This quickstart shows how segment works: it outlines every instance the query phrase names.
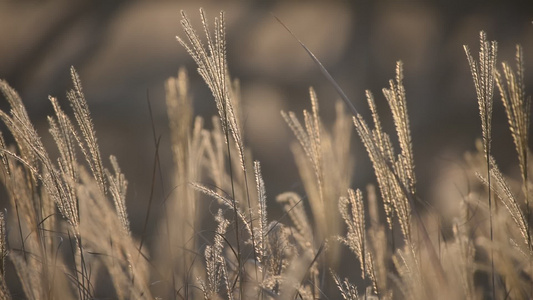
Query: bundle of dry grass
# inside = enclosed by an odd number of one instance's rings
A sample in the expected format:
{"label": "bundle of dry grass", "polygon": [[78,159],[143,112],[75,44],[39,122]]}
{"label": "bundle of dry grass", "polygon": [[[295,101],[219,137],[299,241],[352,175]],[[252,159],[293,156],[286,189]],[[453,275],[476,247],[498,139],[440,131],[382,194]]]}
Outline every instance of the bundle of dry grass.
{"label": "bundle of dry grass", "polygon": [[[22,298],[7,283],[7,259],[13,267],[27,299],[84,299],[103,298],[136,299],[329,299],[341,296],[345,299],[525,299],[533,297],[533,251],[531,232],[530,170],[528,141],[531,98],[525,95],[522,48],[517,47],[515,71],[505,62],[499,70],[496,63],[496,42],[487,42],[485,34],[481,33],[479,62],[465,48],[480,108],[483,141],[478,144],[479,152],[467,154],[465,161],[471,182],[477,182],[457,203],[459,213],[451,217],[442,214],[417,196],[414,158],[408,115],[402,63],[397,62],[395,78],[383,92],[392,113],[399,149],[395,149],[392,135],[383,130],[372,92],[365,92],[374,126],[367,123],[311,51],[301,44],[337,90],[353,115],[351,120],[340,101],[336,104],[337,120],[330,129],[320,120],[318,96],[310,89],[311,111],[304,110],[302,122],[294,112],[281,112],[297,141],[291,147],[305,190],[305,196],[288,191],[275,197],[287,217],[270,221],[267,215],[267,193],[259,162],[253,160],[244,142],[238,81],[231,79],[226,59],[224,13],[215,18],[214,31],[210,30],[205,12],[200,11],[205,38],[199,36],[184,13],[182,23],[187,39],[177,38],[197,64],[198,70],[211,92],[218,110],[211,129],[205,127],[203,118],[194,116],[186,71],[181,69],[176,77],[165,82],[174,164],[174,188],[165,201],[153,254],[144,247],[144,231],[140,242],[132,236],[126,208],[127,181],[114,155],[109,158],[110,170],[102,160],[93,124],[77,72],[71,69],[74,88],[67,93],[75,121],[61,108],[56,98],[49,97],[55,114],[49,117],[50,132],[60,154],[53,160],[31,122],[19,96],[6,82],[0,80],[0,89],[11,108],[9,112],[0,111],[0,116],[15,143],[8,146],[0,134],[1,178],[11,204],[7,213],[0,213],[0,299]],[[500,92],[518,156],[521,177],[520,192],[514,189],[514,181],[502,173],[491,154],[491,120],[495,85]],[[365,191],[350,188],[353,173],[353,159],[350,148],[352,121],[372,163],[378,184],[368,186]],[[339,262],[361,268],[360,277],[354,281],[337,276]],[[210,232],[203,229],[203,203],[210,200],[215,226]],[[444,240],[440,223],[452,224],[452,236]],[[356,256],[342,256],[343,244]],[[337,290],[328,289],[326,277],[336,284]]]}
{"label": "bundle of dry grass", "polygon": [[[80,81],[75,69],[70,69],[74,87],[67,95],[76,119],[75,125],[61,108],[55,98],[49,97],[56,115],[49,117],[50,131],[59,151],[57,162],[53,162],[30,121],[20,98],[5,82],[1,82],[1,89],[11,108],[10,113],[0,112],[0,117],[16,141],[16,147],[7,147],[2,138],[2,181],[8,192],[12,207],[17,220],[20,248],[7,250],[4,238],[2,245],[4,251],[11,260],[20,279],[25,295],[32,299],[65,298],[95,298],[94,283],[99,272],[108,272],[118,298],[151,298],[147,283],[147,261],[136,259],[138,249],[130,232],[125,200],[127,183],[114,156],[109,157],[114,171],[104,168],[87,104],[83,95]],[[89,172],[78,160],[77,155],[80,150],[89,167]]]}

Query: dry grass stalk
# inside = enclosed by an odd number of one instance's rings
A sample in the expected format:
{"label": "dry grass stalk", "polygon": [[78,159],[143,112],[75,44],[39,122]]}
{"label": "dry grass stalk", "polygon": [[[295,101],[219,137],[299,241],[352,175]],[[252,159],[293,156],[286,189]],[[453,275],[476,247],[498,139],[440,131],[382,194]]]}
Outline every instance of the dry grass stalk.
{"label": "dry grass stalk", "polygon": [[360,299],[357,289],[357,287],[352,284],[345,278],[345,279],[341,281],[340,277],[334,274],[332,274],[335,282],[342,295],[343,299],[348,300],[356,300]]}
{"label": "dry grass stalk", "polygon": [[[531,205],[529,197],[528,182],[528,170],[529,166],[528,159],[530,151],[528,147],[529,143],[529,129],[531,101],[531,96],[526,96],[525,92],[524,77],[525,68],[524,67],[522,46],[516,45],[516,74],[507,62],[502,62],[502,71],[505,78],[505,82],[499,69],[495,71],[495,80],[498,87],[505,110],[513,139],[518,156],[520,170],[522,178],[522,191],[524,195],[525,217],[527,225],[531,222]],[[526,230],[528,247],[533,250],[529,225]],[[514,202],[513,206],[519,206],[518,202]]]}
{"label": "dry grass stalk", "polygon": [[107,228],[122,228],[123,224],[121,218],[110,205],[109,201],[100,191],[97,182],[82,169],[81,176],[81,181],[77,189],[77,194],[80,199],[80,209],[82,220],[79,230],[85,247],[82,251],[87,251],[86,257],[93,253],[101,257],[100,261],[109,273],[119,299],[151,299],[150,292],[148,288],[148,262],[144,259],[136,259],[138,250],[135,242],[126,230],[111,231]]}
{"label": "dry grass stalk", "polygon": [[[318,234],[316,242],[321,242],[332,236],[338,235],[340,231],[339,213],[336,208],[335,201],[345,195],[351,181],[353,171],[354,160],[350,152],[351,132],[350,120],[343,107],[342,103],[336,102],[336,120],[331,130],[325,129],[320,119],[318,99],[314,89],[310,87],[311,112],[303,111],[304,121],[302,125],[294,112],[280,112],[297,139],[300,145],[292,144],[291,149],[306,191],[316,225],[315,230]],[[338,257],[339,250],[337,245],[330,245],[327,257],[328,264],[332,267],[339,262]]]}
{"label": "dry grass stalk", "polygon": [[490,157],[491,149],[491,125],[493,105],[494,80],[495,76],[497,45],[495,41],[489,42],[486,37],[486,33],[482,31],[480,33],[480,41],[479,62],[475,60],[471,54],[468,46],[464,45],[464,48],[473,78],[477,97],[482,124],[482,129],[485,155]]}
{"label": "dry grass stalk", "polygon": [[93,124],[90,116],[90,112],[82,90],[81,82],[77,73],[73,67],[71,69],[71,75],[75,88],[67,93],[67,97],[69,100],[79,127],[84,139],[78,139],[78,143],[91,169],[93,175],[97,182],[99,187],[103,193],[107,193],[104,170]]}
{"label": "dry grass stalk", "polygon": [[[2,85],[2,90],[12,107],[10,115],[0,111],[0,117],[7,124],[17,143],[17,150],[7,148],[2,140],[3,181],[9,193],[11,202],[16,209],[18,218],[21,244],[21,253],[14,253],[10,255],[28,297],[37,299],[58,296],[70,298],[67,286],[72,285],[77,291],[77,298],[90,298],[95,291],[91,281],[93,276],[89,274],[87,256],[91,256],[85,247],[85,243],[103,244],[101,234],[111,228],[122,228],[123,235],[129,238],[129,222],[127,216],[125,202],[127,182],[122,174],[115,157],[111,157],[114,174],[103,168],[89,111],[83,95],[77,73],[71,69],[75,89],[69,93],[69,99],[74,110],[77,122],[83,134],[79,134],[55,98],[49,97],[55,112],[55,117],[49,117],[50,132],[59,150],[57,165],[53,163],[31,123],[18,95],[7,85]],[[95,204],[104,210],[100,214],[95,214],[82,224],[80,217],[80,206],[91,201],[84,198],[87,194],[94,195],[103,193],[110,190],[115,203],[115,209],[105,206],[107,199],[103,196],[98,196],[106,201]],[[46,232],[56,232],[72,242],[70,246],[76,262],[73,272],[66,268],[62,256],[57,255],[65,244],[58,243],[55,235]],[[92,171],[91,177],[82,178],[80,168],[76,155],[77,147],[80,148]],[[115,286],[118,295],[129,289],[132,282],[130,277],[121,284]],[[59,218],[54,217],[54,202],[69,226],[63,226]],[[145,271],[131,276],[139,278],[138,283],[146,283]],[[106,222],[106,214],[116,218],[117,223]],[[106,249],[98,254],[113,256],[111,249]],[[82,233],[84,226],[90,227],[92,236],[86,232]],[[128,247],[129,257],[133,253],[135,248]],[[87,192],[81,196],[78,192],[81,188]],[[128,268],[134,268],[134,264],[128,263]],[[110,270],[112,264],[104,265]],[[95,184],[89,184],[90,180],[94,180]],[[129,296],[122,294],[122,299]],[[26,238],[24,232],[29,231]]]}
{"label": "dry grass stalk", "polygon": [[396,158],[389,135],[384,132],[381,126],[372,94],[367,90],[367,98],[374,122],[374,129],[370,129],[360,114],[354,117],[354,124],[372,162],[385,207],[389,228],[393,228],[393,215],[397,215],[405,241],[411,244],[411,206],[409,198],[415,196],[415,187],[414,165],[409,127],[407,119],[407,110],[405,102],[405,93],[402,83],[402,64],[398,61],[396,72],[396,83],[390,82],[391,88],[383,90],[393,114],[401,150],[400,154]]}
{"label": "dry grass stalk", "polygon": [[[248,182],[247,161],[245,157],[245,151],[243,137],[241,132],[240,123],[237,118],[236,107],[232,98],[239,93],[234,91],[233,92],[226,59],[225,28],[224,12],[221,12],[218,18],[215,18],[214,38],[212,37],[204,11],[201,9],[200,14],[207,42],[207,47],[204,46],[199,37],[195,31],[186,15],[182,11],[182,26],[188,39],[189,43],[186,42],[179,37],[177,39],[193,58],[198,66],[198,71],[210,89],[214,97],[225,136],[226,134],[227,153],[229,157],[230,165],[229,173],[232,187],[233,207],[236,223],[238,219],[237,214],[236,197],[233,179],[233,174],[229,135],[231,135],[234,141],[242,172],[242,180],[245,191],[245,197],[247,204],[248,222],[251,223],[254,218],[253,211]],[[238,254],[239,269],[243,268],[243,262],[241,259],[241,250],[239,230],[239,225],[236,224],[236,235]],[[253,225],[247,224],[245,225],[250,228],[252,246],[254,259],[257,260],[256,245],[256,238]],[[242,287],[243,274],[240,277]],[[238,272],[244,272],[244,269]],[[257,267],[255,271],[257,274]]]}
{"label": "dry grass stalk", "polygon": [[173,184],[173,189],[162,204],[164,217],[159,221],[159,229],[160,235],[157,241],[157,250],[158,256],[157,265],[165,280],[176,290],[184,290],[185,297],[192,297],[189,287],[192,282],[203,273],[195,262],[196,258],[195,252],[198,246],[196,234],[202,216],[198,213],[197,193],[189,186],[190,182],[197,181],[201,174],[201,160],[204,154],[205,143],[201,133],[203,129],[203,121],[200,117],[193,121],[192,98],[189,92],[189,81],[186,69],[180,68],[177,77],[171,77],[165,82],[166,100],[174,165]]}
{"label": "dry grass stalk", "polygon": [[6,269],[5,260],[9,253],[7,248],[6,237],[6,231],[5,216],[3,212],[0,212],[0,299],[11,299],[11,296],[7,286],[6,280]]}
{"label": "dry grass stalk", "polygon": [[[488,195],[490,236],[491,241],[494,241],[493,222],[493,217],[491,191],[490,160],[491,155],[492,127],[493,94],[494,89],[497,48],[497,43],[494,41],[491,42],[487,41],[485,32],[480,31],[480,41],[479,62],[475,61],[470,52],[468,46],[464,45],[464,48],[471,71],[476,91],[478,102],[482,126],[483,143],[483,147],[486,160],[488,183],[489,191]],[[495,289],[494,254],[491,249],[491,271],[493,298],[495,297]]]}

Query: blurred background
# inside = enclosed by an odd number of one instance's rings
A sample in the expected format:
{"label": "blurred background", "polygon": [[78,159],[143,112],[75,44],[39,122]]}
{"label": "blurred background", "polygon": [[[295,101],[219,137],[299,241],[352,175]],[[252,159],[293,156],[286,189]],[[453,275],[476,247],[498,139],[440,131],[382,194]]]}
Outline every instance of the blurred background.
{"label": "blurred background", "polygon": [[[67,110],[66,91],[71,88],[69,67],[74,66],[79,72],[95,125],[103,156],[116,155],[129,183],[128,206],[134,233],[140,234],[152,183],[152,171],[155,152],[153,129],[161,139],[160,153],[163,169],[163,186],[169,191],[172,165],[164,93],[164,79],[176,75],[180,66],[186,67],[190,74],[196,114],[208,117],[216,113],[212,97],[196,71],[192,60],[176,40],[175,35],[183,36],[180,11],[185,10],[190,18],[199,25],[198,9],[203,6],[211,22],[221,10],[225,10],[229,66],[232,76],[241,80],[246,142],[262,165],[268,194],[271,200],[280,192],[291,190],[304,194],[289,147],[294,138],[280,115],[280,110],[293,110],[300,116],[302,109],[309,108],[308,86],[316,88],[324,123],[330,124],[334,116],[334,104],[338,96],[300,46],[273,17],[278,16],[312,50],[336,79],[358,109],[369,118],[364,92],[367,88],[373,92],[386,130],[393,132],[391,116],[381,91],[395,75],[395,62],[402,59],[419,186],[422,198],[431,199],[448,167],[461,159],[465,151],[473,151],[475,139],[482,136],[474,87],[462,45],[468,44],[476,58],[479,47],[479,30],[486,30],[489,39],[499,42],[499,61],[506,60],[514,64],[515,44],[522,44],[525,56],[527,94],[533,94],[533,6],[529,3],[502,3],[495,1],[444,1],[440,4],[417,1],[235,1],[0,1],[0,76],[19,92],[33,121],[52,150],[53,146],[47,130],[46,116],[53,112],[47,95],[56,96]],[[515,172],[517,160],[499,96],[497,92],[494,119],[494,155],[504,171]],[[356,138],[354,129],[355,178],[352,186],[362,188],[375,179],[364,149]],[[147,98],[151,105],[155,122],[152,127]],[[1,98],[0,109],[7,109],[6,100]],[[460,177],[451,180],[452,184],[460,182]]]}

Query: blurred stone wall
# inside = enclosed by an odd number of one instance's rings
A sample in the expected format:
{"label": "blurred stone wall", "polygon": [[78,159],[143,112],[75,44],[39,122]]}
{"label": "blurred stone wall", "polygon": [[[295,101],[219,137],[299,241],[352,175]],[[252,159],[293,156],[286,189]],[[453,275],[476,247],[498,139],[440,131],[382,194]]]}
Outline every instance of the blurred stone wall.
{"label": "blurred stone wall", "polygon": [[[303,50],[272,15],[281,18],[328,68],[358,108],[368,114],[363,90],[370,89],[374,93],[386,128],[393,130],[387,105],[380,91],[394,75],[395,62],[401,59],[404,63],[408,106],[413,134],[415,159],[422,193],[429,197],[432,184],[439,176],[439,168],[473,148],[475,138],[481,136],[474,88],[462,46],[466,43],[477,54],[479,30],[487,31],[489,39],[499,41],[499,59],[513,61],[516,42],[523,45],[526,62],[528,94],[533,94],[533,30],[531,5],[477,1],[453,1],[446,5],[406,1],[364,1],[364,5],[356,2],[316,1],[307,2],[291,1],[226,2],[222,1],[1,1],[0,6],[0,78],[6,79],[21,95],[33,119],[52,148],[44,117],[52,112],[47,95],[57,96],[65,106],[65,91],[70,88],[69,67],[74,65],[80,74],[104,157],[115,153],[129,181],[129,206],[134,231],[138,232],[149,195],[155,149],[147,97],[152,105],[156,133],[162,137],[161,152],[166,190],[170,190],[170,152],[163,84],[165,79],[176,74],[179,67],[184,66],[190,71],[196,113],[207,116],[215,113],[215,107],[207,88],[196,73],[193,61],[176,41],[175,36],[182,35],[180,10],[184,10],[199,25],[198,7],[204,7],[211,21],[222,10],[226,11],[229,67],[233,76],[241,80],[246,138],[256,158],[262,162],[268,194],[272,197],[288,189],[303,193],[288,146],[294,139],[279,114],[280,110],[292,110],[300,114],[302,109],[309,107],[308,86],[316,87],[322,112],[327,124],[332,120],[337,95]],[[516,161],[501,104],[495,106],[494,126],[496,158],[512,166]],[[357,160],[354,186],[361,187],[375,180],[363,148],[357,140],[353,145]],[[0,108],[6,109],[6,100],[0,99]]]}

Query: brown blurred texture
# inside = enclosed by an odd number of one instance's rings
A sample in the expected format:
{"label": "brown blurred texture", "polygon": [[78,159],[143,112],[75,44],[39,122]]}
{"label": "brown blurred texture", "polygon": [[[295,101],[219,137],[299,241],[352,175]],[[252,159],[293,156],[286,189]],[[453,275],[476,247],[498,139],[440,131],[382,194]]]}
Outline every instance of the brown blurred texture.
{"label": "brown blurred texture", "polygon": [[[177,43],[175,35],[183,35],[179,24],[181,9],[199,23],[198,10],[201,6],[213,18],[221,10],[226,11],[229,67],[233,77],[241,80],[246,139],[254,154],[262,163],[268,193],[273,197],[282,191],[304,192],[288,147],[293,137],[280,115],[280,110],[300,111],[309,106],[308,86],[316,87],[323,118],[331,121],[334,115],[334,103],[338,97],[305,52],[273,17],[278,16],[311,49],[330,71],[359,110],[368,115],[363,91],[369,89],[373,92],[386,127],[393,129],[381,90],[394,75],[395,62],[401,59],[404,63],[408,106],[413,135],[415,160],[422,194],[431,199],[432,187],[451,160],[456,160],[466,151],[474,148],[474,140],[481,136],[475,91],[462,46],[466,44],[477,50],[480,30],[485,30],[490,40],[499,42],[499,60],[514,61],[515,43],[524,46],[527,94],[533,94],[533,12],[531,4],[507,3],[492,1],[451,1],[447,5],[417,1],[293,1],[186,2],[179,1],[1,1],[0,6],[0,77],[6,80],[19,92],[29,111],[30,116],[41,129],[41,134],[49,139],[45,117],[52,112],[47,95],[57,96],[65,106],[65,91],[70,88],[69,67],[74,66],[80,74],[104,156],[115,154],[130,183],[128,201],[133,231],[139,233],[152,185],[152,170],[155,152],[155,139],[161,137],[160,154],[163,168],[162,177],[154,181],[169,191],[171,160],[164,93],[164,79],[175,75],[180,66],[185,66],[191,76],[196,113],[208,117],[216,112],[211,95],[195,71],[193,61]],[[498,94],[494,120],[494,153],[499,163],[516,165],[513,147]],[[357,157],[354,186],[361,187],[375,180],[363,147],[356,139],[353,147]],[[152,109],[154,126],[150,120],[148,101]],[[1,98],[0,107],[5,110],[7,103]]]}

